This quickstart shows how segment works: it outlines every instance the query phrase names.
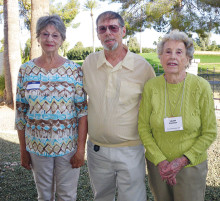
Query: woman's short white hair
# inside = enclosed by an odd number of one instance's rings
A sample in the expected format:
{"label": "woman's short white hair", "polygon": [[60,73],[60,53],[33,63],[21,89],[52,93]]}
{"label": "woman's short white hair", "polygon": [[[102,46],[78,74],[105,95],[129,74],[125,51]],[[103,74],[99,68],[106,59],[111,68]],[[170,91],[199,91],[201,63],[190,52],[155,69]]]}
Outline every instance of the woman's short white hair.
{"label": "woman's short white hair", "polygon": [[165,43],[170,40],[180,41],[184,43],[186,50],[186,54],[189,58],[190,65],[193,58],[194,50],[193,40],[187,36],[188,35],[183,32],[178,31],[180,30],[174,30],[164,36],[160,42],[158,43],[157,48],[157,52],[159,59],[161,54],[162,56],[164,45]]}

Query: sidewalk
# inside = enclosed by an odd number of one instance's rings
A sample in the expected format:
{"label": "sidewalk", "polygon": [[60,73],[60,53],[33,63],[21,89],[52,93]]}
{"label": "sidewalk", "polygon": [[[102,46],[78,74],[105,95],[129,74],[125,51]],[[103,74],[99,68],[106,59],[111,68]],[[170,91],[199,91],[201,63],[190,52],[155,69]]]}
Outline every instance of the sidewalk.
{"label": "sidewalk", "polygon": [[15,114],[14,110],[13,110],[6,106],[0,106],[0,133],[12,133],[16,134],[17,133],[15,129],[14,128],[14,124]]}

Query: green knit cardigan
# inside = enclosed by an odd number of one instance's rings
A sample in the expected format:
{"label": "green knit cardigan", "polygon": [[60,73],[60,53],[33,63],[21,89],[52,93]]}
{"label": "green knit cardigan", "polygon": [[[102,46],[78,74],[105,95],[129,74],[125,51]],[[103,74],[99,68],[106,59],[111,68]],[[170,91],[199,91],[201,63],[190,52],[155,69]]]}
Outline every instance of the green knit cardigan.
{"label": "green knit cardigan", "polygon": [[[138,129],[141,140],[146,150],[145,157],[156,165],[164,160],[172,161],[173,160],[184,155],[190,160],[190,164],[187,166],[194,166],[201,163],[207,159],[207,149],[215,139],[217,134],[216,118],[212,91],[209,83],[204,78],[187,73],[185,80],[185,86],[183,82],[176,84],[171,84],[167,83],[166,100],[167,98],[166,104],[167,116],[171,115],[170,107],[173,111],[176,106],[175,116],[182,116],[184,130],[180,131],[165,132],[164,129],[165,105],[165,90],[166,82],[163,75],[159,76],[148,81],[145,85],[140,106],[139,113]],[[181,100],[182,98],[183,87],[184,86],[183,101],[180,115]]]}

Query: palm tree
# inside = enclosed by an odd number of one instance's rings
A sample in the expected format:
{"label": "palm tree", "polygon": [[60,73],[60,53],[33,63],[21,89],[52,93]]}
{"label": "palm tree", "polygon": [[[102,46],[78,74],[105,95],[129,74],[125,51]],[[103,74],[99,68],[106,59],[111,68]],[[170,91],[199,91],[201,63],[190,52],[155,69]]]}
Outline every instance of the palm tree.
{"label": "palm tree", "polygon": [[95,45],[94,30],[94,23],[93,14],[93,10],[98,7],[98,2],[95,0],[87,0],[85,4],[84,5],[84,6],[86,10],[90,10],[90,14],[92,21],[92,32],[93,46],[93,52],[95,52]]}
{"label": "palm tree", "polygon": [[40,56],[41,54],[41,49],[38,45],[37,39],[36,36],[36,25],[38,18],[45,15],[49,15],[49,0],[42,0],[44,1],[36,0],[31,0],[31,46],[30,59],[32,59]]}
{"label": "palm tree", "polygon": [[20,42],[20,36],[19,15],[19,11],[18,0],[4,0],[4,62],[5,84],[5,100],[6,104],[12,108],[14,108],[15,99],[16,93],[16,88],[18,71],[21,64]]}

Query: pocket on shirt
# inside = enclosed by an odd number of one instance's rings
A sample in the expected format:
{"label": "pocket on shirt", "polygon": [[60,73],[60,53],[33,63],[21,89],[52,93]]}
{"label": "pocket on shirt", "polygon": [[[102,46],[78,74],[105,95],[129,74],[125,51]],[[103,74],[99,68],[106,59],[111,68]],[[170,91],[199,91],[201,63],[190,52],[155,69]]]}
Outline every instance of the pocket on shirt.
{"label": "pocket on shirt", "polygon": [[133,103],[138,103],[139,101],[140,96],[142,92],[141,85],[139,84],[133,83],[126,81],[121,81],[120,92],[119,99],[119,103],[121,104],[125,104],[125,105]]}

